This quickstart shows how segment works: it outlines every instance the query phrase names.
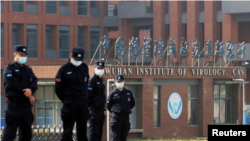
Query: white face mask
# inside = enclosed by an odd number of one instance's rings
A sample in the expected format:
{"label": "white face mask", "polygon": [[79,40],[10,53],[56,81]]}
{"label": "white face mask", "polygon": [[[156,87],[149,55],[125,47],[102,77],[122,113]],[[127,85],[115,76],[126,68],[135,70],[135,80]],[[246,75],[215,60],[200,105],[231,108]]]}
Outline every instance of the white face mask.
{"label": "white face mask", "polygon": [[95,74],[99,76],[102,76],[104,74],[104,70],[99,69],[95,68]]}
{"label": "white face mask", "polygon": [[74,58],[71,58],[71,61],[73,65],[77,67],[81,65],[82,63],[82,61],[75,61]]}

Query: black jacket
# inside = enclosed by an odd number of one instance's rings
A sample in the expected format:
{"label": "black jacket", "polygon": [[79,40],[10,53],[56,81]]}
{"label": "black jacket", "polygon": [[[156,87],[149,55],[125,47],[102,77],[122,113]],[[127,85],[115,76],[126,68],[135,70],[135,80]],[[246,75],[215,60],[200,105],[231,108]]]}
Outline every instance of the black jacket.
{"label": "black jacket", "polygon": [[89,76],[88,66],[84,63],[77,67],[72,64],[71,64],[70,60],[60,68],[56,76],[55,87],[55,92],[58,97],[62,102],[67,103],[72,103],[72,97],[70,96],[87,96],[87,88]]}
{"label": "black jacket", "polygon": [[[88,95],[87,97],[88,101],[88,105],[89,113],[92,115],[103,115],[105,110],[105,104],[106,100],[105,91],[105,87],[102,77],[101,79],[98,75],[94,74],[89,80],[88,87]],[[95,103],[95,102],[99,102],[100,103]]]}
{"label": "black jacket", "polygon": [[5,67],[3,75],[4,79],[4,81],[5,93],[6,97],[17,97],[23,99],[28,99],[24,94],[24,93],[23,89],[30,88],[32,92],[33,95],[37,89],[37,78],[33,72],[31,68],[26,65],[25,64],[21,65],[15,62],[12,62]]}
{"label": "black jacket", "polygon": [[107,108],[110,112],[119,113],[123,113],[130,114],[132,113],[131,109],[135,106],[135,102],[134,97],[131,91],[127,89],[124,87],[122,91],[118,90],[119,89],[114,89],[109,95],[107,99]]}
{"label": "black jacket", "polygon": [[104,103],[106,102],[105,87],[103,80],[103,79],[98,76],[99,75],[94,74],[94,76],[93,76],[89,79],[88,86],[88,97],[89,103],[94,102],[100,102]]}

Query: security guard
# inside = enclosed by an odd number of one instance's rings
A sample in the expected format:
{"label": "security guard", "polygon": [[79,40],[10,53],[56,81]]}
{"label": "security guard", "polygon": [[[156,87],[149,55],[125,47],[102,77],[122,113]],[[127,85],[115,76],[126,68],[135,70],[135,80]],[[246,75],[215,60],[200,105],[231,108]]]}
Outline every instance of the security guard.
{"label": "security guard", "polygon": [[5,67],[3,75],[4,75],[4,80],[5,94],[8,99],[8,102],[5,120],[6,124],[4,131],[3,137],[3,141],[13,141],[16,136],[17,127],[19,127],[19,141],[31,141],[32,135],[31,128],[34,118],[31,110],[32,104],[30,104],[36,101],[33,95],[37,89],[37,78],[34,74],[31,68],[26,65],[25,64],[27,60],[27,47],[22,45],[14,45],[14,62],[10,63]]}
{"label": "security guard", "polygon": [[55,87],[55,92],[59,99],[63,102],[63,106],[61,110],[61,118],[63,122],[63,133],[61,141],[73,141],[72,136],[72,132],[75,122],[76,122],[77,137],[78,141],[87,141],[87,125],[88,115],[87,98],[86,100],[87,92],[87,88],[89,76],[88,66],[83,62],[84,56],[84,51],[82,47],[77,46],[73,48],[69,61],[60,68],[56,76]]}
{"label": "security guard", "polygon": [[90,116],[89,121],[90,125],[89,130],[89,140],[92,141],[101,141],[102,138],[103,128],[105,117],[104,113],[105,111],[106,96],[105,95],[105,86],[103,81],[102,76],[104,73],[104,62],[98,61],[96,62],[95,63],[95,67],[94,76],[89,79],[88,88],[88,92],[89,108],[89,112]]}
{"label": "security guard", "polygon": [[118,75],[115,77],[115,81],[116,89],[112,91],[109,95],[107,99],[107,109],[112,113],[111,118],[112,139],[112,141],[126,141],[127,136],[130,129],[129,116],[132,112],[131,110],[135,105],[135,101],[132,92],[124,87],[124,79],[123,75]]}

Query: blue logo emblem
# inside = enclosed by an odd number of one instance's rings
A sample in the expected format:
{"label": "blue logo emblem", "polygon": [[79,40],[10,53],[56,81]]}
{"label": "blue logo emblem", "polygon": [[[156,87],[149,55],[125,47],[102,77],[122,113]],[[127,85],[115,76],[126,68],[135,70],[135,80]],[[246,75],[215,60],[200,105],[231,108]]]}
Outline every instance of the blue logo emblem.
{"label": "blue logo emblem", "polygon": [[5,76],[10,77],[12,76],[12,74],[8,74]]}
{"label": "blue logo emblem", "polygon": [[168,112],[171,118],[174,119],[178,119],[181,114],[182,110],[182,100],[180,96],[177,92],[173,92],[170,96],[168,100]]}
{"label": "blue logo emblem", "polygon": [[88,90],[92,90],[92,87],[88,87]]}

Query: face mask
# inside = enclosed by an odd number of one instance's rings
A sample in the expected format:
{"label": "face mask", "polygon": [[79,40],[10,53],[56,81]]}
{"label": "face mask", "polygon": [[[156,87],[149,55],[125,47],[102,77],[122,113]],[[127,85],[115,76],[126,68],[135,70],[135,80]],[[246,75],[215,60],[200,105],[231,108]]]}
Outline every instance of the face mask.
{"label": "face mask", "polygon": [[124,83],[123,82],[121,83],[116,83],[117,88],[123,88],[124,87]]}
{"label": "face mask", "polygon": [[95,70],[95,74],[99,76],[102,76],[104,74],[104,70],[96,69]]}
{"label": "face mask", "polygon": [[75,61],[72,57],[72,61],[71,61],[74,66],[80,66],[82,63],[82,61]]}
{"label": "face mask", "polygon": [[19,57],[18,62],[19,64],[23,64],[26,63],[27,59],[27,57]]}

